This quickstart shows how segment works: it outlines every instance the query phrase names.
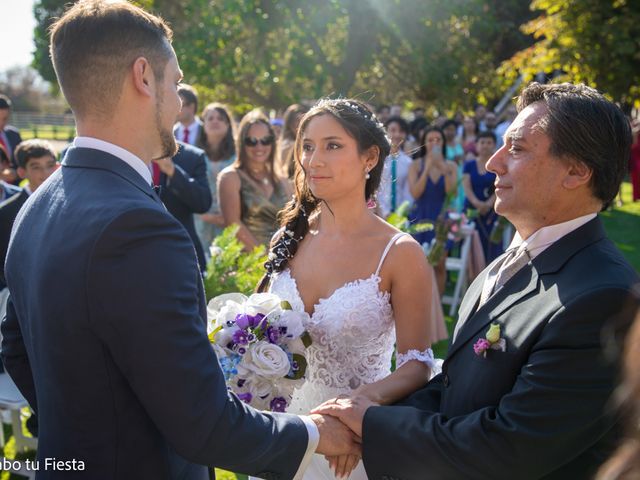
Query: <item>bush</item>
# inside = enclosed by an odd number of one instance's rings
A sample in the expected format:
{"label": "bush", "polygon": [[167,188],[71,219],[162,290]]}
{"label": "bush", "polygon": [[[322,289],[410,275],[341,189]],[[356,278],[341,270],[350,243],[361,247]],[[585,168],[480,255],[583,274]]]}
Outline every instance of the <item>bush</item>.
{"label": "bush", "polygon": [[250,253],[243,250],[244,246],[236,237],[239,226],[231,225],[215,238],[211,247],[211,258],[207,266],[207,271],[204,282],[207,301],[216,296],[226,293],[238,292],[247,295],[252,293],[265,272],[264,265],[267,259],[265,246],[255,247]]}

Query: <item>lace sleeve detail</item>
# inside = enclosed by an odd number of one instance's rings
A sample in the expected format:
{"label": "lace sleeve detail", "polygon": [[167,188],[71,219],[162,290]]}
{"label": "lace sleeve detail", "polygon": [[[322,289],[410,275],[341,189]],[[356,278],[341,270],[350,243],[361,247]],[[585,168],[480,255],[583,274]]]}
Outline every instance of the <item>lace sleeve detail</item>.
{"label": "lace sleeve detail", "polygon": [[409,350],[405,353],[397,353],[396,364],[396,368],[399,368],[406,363],[411,360],[416,360],[426,364],[432,370],[436,369],[437,364],[432,350],[433,349],[429,348],[425,351],[421,351],[414,349]]}

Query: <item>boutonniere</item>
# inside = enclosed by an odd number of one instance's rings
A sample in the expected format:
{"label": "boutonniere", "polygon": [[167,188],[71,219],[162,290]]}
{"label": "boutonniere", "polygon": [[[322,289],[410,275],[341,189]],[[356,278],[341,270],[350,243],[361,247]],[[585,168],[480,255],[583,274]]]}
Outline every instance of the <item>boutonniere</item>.
{"label": "boutonniere", "polygon": [[501,337],[500,324],[492,323],[485,335],[485,338],[479,338],[473,346],[474,353],[479,356],[481,355],[486,358],[486,352],[490,349],[502,351],[506,351],[506,343],[505,339]]}

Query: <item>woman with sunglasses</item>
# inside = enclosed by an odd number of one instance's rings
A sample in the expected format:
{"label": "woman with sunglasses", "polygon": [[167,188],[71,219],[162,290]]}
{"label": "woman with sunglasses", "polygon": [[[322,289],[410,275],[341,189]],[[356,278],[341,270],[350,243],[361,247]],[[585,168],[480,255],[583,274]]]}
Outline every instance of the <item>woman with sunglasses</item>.
{"label": "woman with sunglasses", "polygon": [[218,178],[219,205],[224,219],[224,226],[235,224],[239,225],[237,236],[248,250],[261,244],[267,245],[278,227],[277,214],[284,206],[292,192],[283,180],[277,176],[274,170],[275,146],[275,134],[266,116],[260,112],[255,110],[246,114],[240,123],[236,144],[237,158],[233,164],[222,171]]}

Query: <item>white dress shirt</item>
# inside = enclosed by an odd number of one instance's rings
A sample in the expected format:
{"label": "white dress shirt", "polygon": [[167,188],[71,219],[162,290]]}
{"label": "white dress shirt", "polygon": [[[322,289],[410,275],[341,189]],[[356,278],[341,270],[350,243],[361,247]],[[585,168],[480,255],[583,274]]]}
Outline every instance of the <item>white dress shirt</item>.
{"label": "white dress shirt", "polygon": [[515,248],[522,250],[526,248],[532,261],[535,258],[554,243],[563,237],[595,218],[598,215],[595,213],[591,213],[559,224],[542,227],[531,235],[525,240],[516,232],[508,250]]}
{"label": "white dress shirt", "polygon": [[[129,165],[142,176],[147,183],[152,184],[152,176],[148,165],[137,156],[123,148],[105,141],[90,137],[76,137],[73,143],[74,147],[85,148],[89,148],[102,151],[110,154],[120,159]],[[300,480],[302,477],[319,443],[319,430],[309,416],[299,416],[307,428],[308,436],[308,443],[306,451],[295,476],[293,480]]]}
{"label": "white dress shirt", "polygon": [[90,148],[108,153],[120,159],[132,167],[135,171],[139,173],[148,184],[152,185],[152,178],[149,166],[141,159],[127,150],[114,144],[98,139],[91,137],[84,137],[80,136],[75,138],[73,145],[80,148]]}
{"label": "white dress shirt", "polygon": [[200,127],[200,123],[197,118],[190,124],[186,127],[182,123],[178,123],[175,132],[175,138],[180,141],[184,141],[184,134],[185,128],[189,129],[188,130],[188,144],[192,145],[196,144],[198,132]]}

